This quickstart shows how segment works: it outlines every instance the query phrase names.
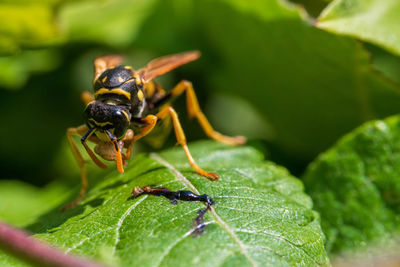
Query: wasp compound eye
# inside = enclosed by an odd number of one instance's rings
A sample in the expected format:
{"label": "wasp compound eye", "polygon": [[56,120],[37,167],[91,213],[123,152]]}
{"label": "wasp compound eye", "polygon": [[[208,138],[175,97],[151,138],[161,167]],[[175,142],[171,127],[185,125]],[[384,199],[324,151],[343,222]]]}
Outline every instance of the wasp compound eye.
{"label": "wasp compound eye", "polygon": [[86,108],[85,113],[85,117],[86,123],[89,128],[96,128],[100,130],[108,130],[112,132],[118,138],[123,136],[127,130],[130,124],[130,113],[121,106],[111,105],[96,101],[89,104]]}

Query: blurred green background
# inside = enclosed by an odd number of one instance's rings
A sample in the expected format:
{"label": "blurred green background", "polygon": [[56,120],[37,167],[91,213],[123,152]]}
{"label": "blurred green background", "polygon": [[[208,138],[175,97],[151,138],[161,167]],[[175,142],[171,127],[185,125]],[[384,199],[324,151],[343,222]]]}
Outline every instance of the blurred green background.
{"label": "blurred green background", "polygon": [[[327,27],[327,31],[322,29],[324,20],[314,20],[330,2],[322,0],[269,1],[211,0],[103,0],[99,1],[21,0],[2,0],[0,4],[0,94],[1,104],[0,159],[2,179],[16,179],[42,186],[53,180],[65,180],[79,185],[79,170],[66,143],[65,132],[68,127],[83,124],[83,105],[80,101],[80,92],[91,89],[93,74],[92,62],[95,57],[109,53],[120,53],[126,55],[126,63],[138,69],[155,57],[194,49],[202,51],[202,58],[159,78],[167,90],[182,79],[192,80],[203,109],[216,129],[227,134],[248,136],[251,144],[265,152],[266,157],[286,167],[296,175],[300,175],[311,160],[331,145],[341,136],[367,120],[385,117],[399,112],[400,94],[400,49],[383,41],[348,32],[342,35]],[[205,137],[197,123],[188,121],[183,98],[175,102],[189,141]],[[145,144],[134,148],[136,152],[150,150]],[[172,134],[166,146],[175,144]],[[347,1],[354,4],[348,11],[358,7],[355,1]],[[321,28],[316,27],[320,21]]]}

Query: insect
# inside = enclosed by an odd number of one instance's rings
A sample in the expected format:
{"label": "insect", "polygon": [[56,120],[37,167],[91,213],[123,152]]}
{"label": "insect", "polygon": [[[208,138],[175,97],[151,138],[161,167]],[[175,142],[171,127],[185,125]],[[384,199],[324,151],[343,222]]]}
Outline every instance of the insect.
{"label": "insect", "polygon": [[[185,92],[188,112],[190,117],[196,118],[207,136],[220,142],[231,145],[245,144],[246,140],[243,136],[230,137],[225,136],[214,130],[201,110],[191,82],[184,80],[180,82],[170,91],[166,92],[161,85],[152,80],[158,76],[162,75],[180,66],[186,64],[199,58],[200,54],[197,50],[161,57],[150,61],[145,67],[135,71],[131,66],[122,65],[123,57],[119,55],[108,55],[96,58],[94,62],[94,77],[93,82],[94,96],[88,92],[82,93],[82,99],[86,106],[84,113],[85,117],[85,124],[74,128],[68,128],[67,133],[67,138],[72,150],[81,170],[81,189],[77,198],[71,203],[65,205],[63,209],[74,207],[81,201],[84,196],[88,186],[85,168],[85,161],[73,139],[73,135],[81,135],[81,143],[94,163],[101,168],[108,167],[95,154],[108,161],[116,161],[117,168],[120,173],[124,172],[123,166],[127,164],[127,160],[130,158],[132,145],[137,141],[151,132],[160,120],[170,117],[178,143],[182,147],[191,166],[197,173],[211,180],[218,180],[218,175],[200,168],[191,155],[186,143],[186,139],[177,114],[171,104],[171,100]],[[87,145],[87,141],[95,143],[94,151]],[[138,133],[134,133],[133,127],[141,129]]]}
{"label": "insect", "polygon": [[204,222],[204,216],[207,211],[211,210],[211,206],[215,203],[213,199],[209,196],[205,194],[201,195],[197,195],[191,191],[186,190],[184,191],[180,190],[176,191],[172,191],[166,188],[153,188],[149,186],[141,187],[135,187],[132,192],[131,198],[136,198],[144,194],[158,196],[162,196],[170,200],[173,205],[178,204],[178,200],[185,201],[197,201],[206,203],[206,208],[198,210],[197,213],[198,214],[193,220],[194,225],[191,233],[194,238],[204,234],[205,230],[204,229],[206,225]]}
{"label": "insect", "polygon": [[138,187],[135,187],[131,194],[132,198],[136,198],[144,194],[152,195],[157,196],[163,196],[171,201],[171,204],[177,205],[178,200],[187,201],[198,201],[203,202],[209,206],[214,205],[214,200],[206,194],[201,195],[197,195],[191,191],[185,190],[172,191],[166,188],[153,188],[149,186],[146,186],[142,188]]}

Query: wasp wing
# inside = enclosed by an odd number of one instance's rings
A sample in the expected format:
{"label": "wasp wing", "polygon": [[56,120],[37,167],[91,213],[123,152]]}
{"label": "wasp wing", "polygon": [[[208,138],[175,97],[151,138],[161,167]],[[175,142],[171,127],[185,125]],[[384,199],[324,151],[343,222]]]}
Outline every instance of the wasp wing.
{"label": "wasp wing", "polygon": [[156,77],[166,73],[182,65],[186,64],[199,58],[201,53],[198,51],[188,51],[190,52],[185,52],[177,54],[170,55],[158,58],[155,59],[148,63],[145,67],[141,69],[136,72],[144,81],[150,81]]}
{"label": "wasp wing", "polygon": [[98,80],[97,79],[105,70],[114,66],[117,66],[121,64],[124,58],[120,55],[104,55],[106,56],[97,57],[94,61],[94,81]]}

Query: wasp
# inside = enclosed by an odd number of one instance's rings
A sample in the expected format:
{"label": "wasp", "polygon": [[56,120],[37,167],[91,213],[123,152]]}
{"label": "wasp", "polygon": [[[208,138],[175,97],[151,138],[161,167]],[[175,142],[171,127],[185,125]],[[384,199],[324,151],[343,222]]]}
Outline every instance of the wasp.
{"label": "wasp", "polygon": [[[81,97],[86,106],[84,113],[85,124],[74,128],[68,128],[67,133],[67,139],[81,170],[81,189],[77,198],[71,203],[65,205],[63,209],[73,207],[80,203],[86,192],[88,185],[85,168],[85,161],[73,139],[74,134],[81,136],[81,142],[87,153],[94,163],[101,168],[108,168],[95,154],[106,160],[116,162],[117,169],[120,173],[124,173],[124,167],[131,155],[132,144],[149,134],[155,127],[159,121],[170,118],[174,129],[178,144],[182,146],[188,160],[195,172],[213,181],[218,180],[218,174],[204,170],[197,165],[188,148],[184,132],[181,126],[177,113],[171,104],[172,99],[186,92],[187,109],[190,117],[196,118],[207,136],[220,142],[231,145],[245,144],[246,138],[241,136],[231,137],[225,136],[214,130],[201,110],[191,82],[184,80],[180,82],[169,92],[165,91],[162,86],[153,79],[174,69],[197,59],[201,54],[197,51],[190,51],[154,59],[141,69],[135,70],[130,66],[121,64],[124,58],[119,55],[108,55],[96,58],[94,62],[94,76],[93,83],[94,95],[88,92],[84,92]],[[87,141],[93,142],[95,146],[94,151],[88,146]],[[133,129],[140,129],[136,134]]]}

